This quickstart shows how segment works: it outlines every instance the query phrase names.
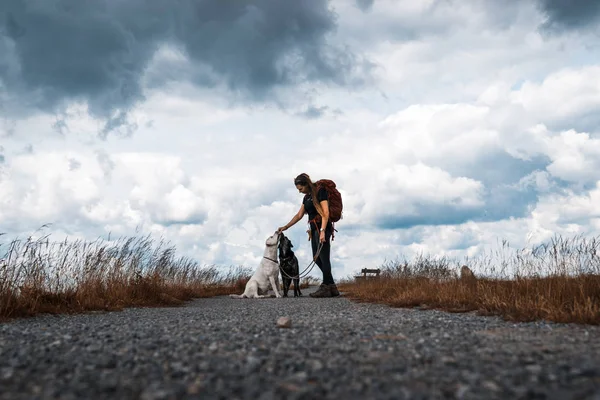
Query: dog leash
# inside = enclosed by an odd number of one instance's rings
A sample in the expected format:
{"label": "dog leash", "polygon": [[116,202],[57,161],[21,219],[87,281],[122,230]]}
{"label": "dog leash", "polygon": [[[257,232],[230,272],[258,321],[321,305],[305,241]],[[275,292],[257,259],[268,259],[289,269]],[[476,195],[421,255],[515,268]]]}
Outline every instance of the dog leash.
{"label": "dog leash", "polygon": [[316,255],[313,258],[312,262],[306,267],[304,271],[300,272],[297,276],[293,276],[293,277],[289,275],[282,269],[280,264],[279,263],[279,268],[282,274],[283,275],[284,275],[290,279],[301,279],[306,277],[312,270],[316,264],[316,260],[319,256],[320,252],[322,248],[323,244],[321,241],[318,247]]}

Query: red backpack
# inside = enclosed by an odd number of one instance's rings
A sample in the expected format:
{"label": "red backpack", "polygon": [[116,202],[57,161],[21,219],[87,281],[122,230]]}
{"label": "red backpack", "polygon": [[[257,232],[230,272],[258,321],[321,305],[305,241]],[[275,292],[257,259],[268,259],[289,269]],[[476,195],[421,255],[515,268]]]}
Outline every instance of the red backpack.
{"label": "red backpack", "polygon": [[[333,223],[337,222],[344,217],[342,216],[343,210],[343,205],[342,198],[340,193],[337,189],[334,181],[327,179],[322,179],[315,182],[315,184],[317,187],[317,191],[323,186],[326,190],[328,195],[329,215],[329,220]],[[316,224],[320,224],[321,220],[320,213],[314,219]],[[334,234],[332,231],[332,241]],[[335,228],[332,230],[336,231]]]}
{"label": "red backpack", "polygon": [[329,219],[333,222],[337,222],[342,219],[343,205],[342,198],[340,193],[337,189],[334,181],[326,179],[322,179],[315,182],[317,188],[317,192],[322,186],[326,189],[328,196],[329,214]]}

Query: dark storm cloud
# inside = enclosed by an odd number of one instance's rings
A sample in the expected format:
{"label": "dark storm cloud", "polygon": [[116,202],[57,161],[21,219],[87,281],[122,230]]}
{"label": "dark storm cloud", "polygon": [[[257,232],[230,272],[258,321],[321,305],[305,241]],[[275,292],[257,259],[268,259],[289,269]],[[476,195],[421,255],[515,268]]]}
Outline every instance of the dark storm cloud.
{"label": "dark storm cloud", "polygon": [[32,144],[28,144],[23,148],[22,153],[23,154],[33,154],[34,151],[33,146]]}
{"label": "dark storm cloud", "polygon": [[600,1],[596,0],[538,0],[539,6],[546,15],[548,19],[542,27],[552,30],[573,29],[589,28],[593,26],[597,27],[600,22]]}
{"label": "dark storm cloud", "polygon": [[361,9],[363,12],[367,12],[368,11],[373,7],[374,1],[375,0],[355,0],[356,2],[357,7]]}
{"label": "dark storm cloud", "polygon": [[442,161],[439,165],[440,167],[454,176],[466,176],[470,178],[481,182],[487,187],[493,187],[503,184],[516,184],[520,179],[537,170],[544,170],[552,161],[546,156],[538,156],[534,157],[530,160],[525,160],[513,157],[502,149],[496,149],[494,150],[482,151],[480,155],[471,163],[464,164],[456,163],[451,159]]}
{"label": "dark storm cloud", "polygon": [[328,34],[336,30],[336,17],[326,1],[318,0],[289,1],[271,0],[224,1],[220,0],[181,0],[169,2],[160,0],[96,1],[69,0],[5,0],[0,3],[0,49],[6,50],[0,62],[0,81],[19,103],[20,109],[34,107],[57,113],[68,102],[75,100],[88,101],[91,114],[107,119],[106,130],[125,124],[128,109],[144,98],[141,80],[159,46],[167,44],[181,51],[189,62],[184,74],[171,77],[191,79],[195,84],[210,87],[223,84],[235,95],[249,101],[268,101],[274,88],[287,87],[307,81],[346,85],[360,83],[361,60],[346,49],[338,49],[328,43]]}
{"label": "dark storm cloud", "polygon": [[81,164],[82,165],[80,161],[74,158],[70,158],[69,161],[69,171],[75,171],[81,168]]}
{"label": "dark storm cloud", "polygon": [[483,206],[474,207],[466,207],[460,204],[460,200],[442,204],[437,203],[433,204],[424,203],[414,204],[415,212],[409,215],[395,214],[388,215],[382,214],[374,221],[376,227],[382,229],[407,229],[415,226],[430,225],[458,225],[469,221],[482,222],[492,222],[507,219],[511,217],[518,218],[526,216],[530,206],[536,204],[538,197],[536,192],[533,188],[519,189],[509,186],[501,185],[488,190]]}
{"label": "dark storm cloud", "polygon": [[[550,161],[540,159],[524,162],[517,160],[513,163],[506,159],[498,156],[491,159],[504,164],[492,165],[488,168],[478,168],[465,175],[482,181],[487,189],[484,195],[483,204],[479,206],[466,206],[458,199],[443,203],[417,203],[411,205],[415,210],[412,214],[408,215],[401,212],[380,214],[374,221],[375,226],[382,229],[407,229],[415,226],[434,225],[458,225],[468,221],[483,222],[489,222],[498,221],[510,218],[520,218],[528,215],[531,207],[537,203],[539,194],[535,186],[519,183],[521,179],[534,171],[543,171]],[[551,185],[557,190],[561,190],[569,185],[555,178]],[[498,174],[501,170],[506,172],[508,179],[504,179]],[[517,167],[522,167],[519,172]],[[486,173],[480,172],[487,169]]]}
{"label": "dark storm cloud", "polygon": [[[595,109],[591,110],[584,110],[568,118],[562,119],[558,119],[554,121],[548,121],[546,124],[549,129],[555,131],[566,131],[572,129],[578,132],[590,133],[594,137],[598,137],[600,134],[600,113]],[[590,84],[594,84],[591,81]]]}
{"label": "dark storm cloud", "polygon": [[308,119],[317,119],[322,117],[327,112],[328,108],[327,106],[315,107],[317,106],[308,106],[305,110],[297,114],[299,116]]}
{"label": "dark storm cloud", "polygon": [[209,215],[205,212],[198,212],[193,215],[185,219],[181,220],[166,219],[156,218],[156,222],[166,227],[174,226],[191,225],[202,225],[207,219]]}
{"label": "dark storm cloud", "polygon": [[416,208],[416,213],[411,215],[381,215],[375,221],[375,226],[380,229],[408,229],[415,226],[428,225],[458,225],[472,219],[474,210],[457,210],[450,206],[442,206],[438,204],[419,204]]}

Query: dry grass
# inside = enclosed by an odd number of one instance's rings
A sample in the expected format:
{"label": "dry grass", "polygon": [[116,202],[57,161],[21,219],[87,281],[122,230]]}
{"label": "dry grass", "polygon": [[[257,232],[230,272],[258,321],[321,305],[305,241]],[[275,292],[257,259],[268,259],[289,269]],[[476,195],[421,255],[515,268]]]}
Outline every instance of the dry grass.
{"label": "dry grass", "polygon": [[175,256],[175,248],[162,241],[155,243],[149,236],[110,240],[51,242],[48,235],[38,239],[14,240],[6,245],[0,244],[0,320],[18,317],[31,316],[42,313],[70,313],[97,310],[119,310],[125,307],[178,305],[193,298],[228,294],[242,291],[251,274],[249,270],[241,267],[233,268],[224,274],[215,266],[201,267],[191,259]]}
{"label": "dry grass", "polygon": [[[532,248],[512,251],[505,241],[497,252],[461,263],[455,262],[447,258],[419,257],[412,261],[396,261],[385,263],[382,267],[381,278],[358,282],[350,280],[342,281],[339,286],[350,297],[359,301],[382,303],[397,307],[413,307],[434,308],[454,312],[474,311],[483,315],[498,315],[508,320],[519,321],[547,320],[557,322],[568,322],[590,324],[600,324],[600,240],[596,238],[588,239],[581,237],[566,239],[555,237],[550,243]],[[458,272],[460,266],[467,263],[475,273],[475,278],[461,279]]]}

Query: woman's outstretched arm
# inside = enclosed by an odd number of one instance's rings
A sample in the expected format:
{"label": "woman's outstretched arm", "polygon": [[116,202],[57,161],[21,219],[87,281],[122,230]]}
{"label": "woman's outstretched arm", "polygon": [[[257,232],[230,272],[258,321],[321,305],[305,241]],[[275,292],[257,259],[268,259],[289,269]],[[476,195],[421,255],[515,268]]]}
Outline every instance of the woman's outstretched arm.
{"label": "woman's outstretched arm", "polygon": [[278,232],[281,232],[286,230],[297,223],[297,222],[301,220],[305,213],[304,204],[302,204],[297,214],[293,216],[291,220],[287,224],[282,227],[278,227]]}

